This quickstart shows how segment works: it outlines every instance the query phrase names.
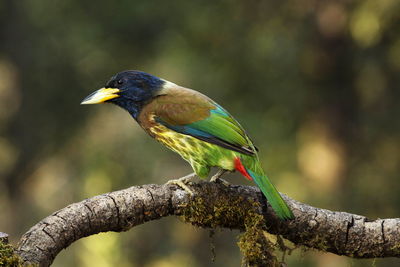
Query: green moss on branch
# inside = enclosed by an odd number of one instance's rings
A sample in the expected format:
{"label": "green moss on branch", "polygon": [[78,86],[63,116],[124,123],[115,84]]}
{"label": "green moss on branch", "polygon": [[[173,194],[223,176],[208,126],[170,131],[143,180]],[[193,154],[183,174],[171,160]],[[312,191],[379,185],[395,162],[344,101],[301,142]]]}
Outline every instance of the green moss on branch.
{"label": "green moss on branch", "polygon": [[15,252],[13,245],[5,244],[2,242],[0,242],[0,267],[18,267],[22,266],[22,261],[19,256],[16,255]]}
{"label": "green moss on branch", "polygon": [[240,196],[236,198],[228,198],[229,194],[221,194],[212,198],[214,203],[208,203],[207,191],[204,196],[194,197],[188,205],[182,208],[182,215],[180,218],[185,222],[200,226],[207,226],[211,228],[219,227],[230,228],[236,228],[240,225],[242,225],[241,233],[239,237],[238,245],[243,255],[243,265],[250,266],[279,266],[279,262],[274,254],[275,247],[273,243],[269,240],[265,234],[266,226],[263,215],[260,214],[261,205],[258,201],[251,199],[244,199]]}

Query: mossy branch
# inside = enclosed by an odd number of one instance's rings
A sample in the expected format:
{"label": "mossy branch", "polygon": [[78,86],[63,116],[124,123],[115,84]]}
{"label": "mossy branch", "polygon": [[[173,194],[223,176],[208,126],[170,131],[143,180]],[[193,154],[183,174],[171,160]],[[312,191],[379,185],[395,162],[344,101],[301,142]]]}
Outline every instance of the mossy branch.
{"label": "mossy branch", "polygon": [[0,267],[18,267],[22,265],[22,260],[17,254],[16,256],[15,250],[13,246],[8,244],[8,236],[6,233],[0,232]]}
{"label": "mossy branch", "polygon": [[96,196],[78,203],[72,204],[56,212],[39,222],[23,235],[17,247],[17,254],[27,263],[49,266],[60,251],[78,239],[101,232],[114,231],[119,232],[126,231],[137,225],[171,215],[179,216],[182,220],[200,227],[213,228],[219,227],[243,230],[239,245],[249,265],[276,265],[277,261],[271,252],[271,243],[265,239],[264,230],[270,233],[280,235],[296,244],[341,255],[357,258],[400,257],[400,236],[399,231],[400,219],[383,219],[371,220],[358,215],[315,208],[283,196],[295,214],[295,221],[282,221],[278,219],[258,189],[250,186],[226,186],[215,183],[201,182],[190,186],[194,193],[193,197],[181,189],[173,185],[148,185],[131,187],[127,189]]}

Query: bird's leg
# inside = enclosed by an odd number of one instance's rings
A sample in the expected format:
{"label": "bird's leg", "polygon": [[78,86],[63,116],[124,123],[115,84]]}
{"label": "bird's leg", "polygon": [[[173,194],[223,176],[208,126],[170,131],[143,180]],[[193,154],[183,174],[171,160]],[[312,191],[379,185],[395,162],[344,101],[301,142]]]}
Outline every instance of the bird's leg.
{"label": "bird's leg", "polygon": [[227,171],[223,169],[219,169],[215,175],[211,177],[210,182],[220,182],[224,185],[227,186],[231,185],[227,181],[221,178],[220,177],[227,172]]}
{"label": "bird's leg", "polygon": [[188,193],[192,196],[194,194],[192,190],[187,186],[187,182],[188,184],[192,178],[193,179],[196,175],[196,173],[192,173],[190,174],[185,176],[177,179],[170,180],[165,184],[173,184],[178,186]]}

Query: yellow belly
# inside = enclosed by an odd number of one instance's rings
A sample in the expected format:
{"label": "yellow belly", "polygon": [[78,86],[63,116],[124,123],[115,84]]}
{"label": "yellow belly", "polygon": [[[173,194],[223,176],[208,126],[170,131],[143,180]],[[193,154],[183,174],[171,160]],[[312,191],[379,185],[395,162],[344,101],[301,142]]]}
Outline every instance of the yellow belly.
{"label": "yellow belly", "polygon": [[198,139],[189,135],[186,135],[173,131],[162,125],[156,125],[149,129],[150,133],[154,136],[156,140],[168,147],[168,148],[181,155],[181,157],[188,161],[196,172],[200,168],[219,167],[228,170],[234,170],[234,163],[233,159],[235,156],[235,152]]}

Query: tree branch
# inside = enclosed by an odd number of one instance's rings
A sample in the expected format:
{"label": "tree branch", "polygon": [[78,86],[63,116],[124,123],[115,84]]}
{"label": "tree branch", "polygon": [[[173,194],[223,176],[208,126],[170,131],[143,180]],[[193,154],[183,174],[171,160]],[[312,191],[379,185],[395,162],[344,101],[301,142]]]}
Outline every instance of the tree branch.
{"label": "tree branch", "polygon": [[218,227],[245,230],[253,218],[261,216],[268,232],[280,235],[296,244],[325,251],[357,258],[400,257],[400,236],[399,231],[400,219],[384,219],[370,220],[362,216],[341,212],[336,212],[317,208],[298,202],[283,195],[288,204],[294,212],[296,219],[291,221],[280,221],[257,188],[248,186],[226,186],[214,183],[201,182],[190,186],[195,195],[191,198],[187,192],[173,185],[152,185],[136,186],[90,198],[78,203],[72,204],[56,212],[39,222],[23,235],[18,245],[17,252],[26,263],[38,264],[42,266],[49,266],[60,251],[78,239],[101,232],[114,231],[119,232],[128,230],[137,225],[171,215],[178,215],[185,221],[201,227]]}

